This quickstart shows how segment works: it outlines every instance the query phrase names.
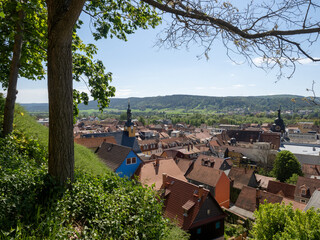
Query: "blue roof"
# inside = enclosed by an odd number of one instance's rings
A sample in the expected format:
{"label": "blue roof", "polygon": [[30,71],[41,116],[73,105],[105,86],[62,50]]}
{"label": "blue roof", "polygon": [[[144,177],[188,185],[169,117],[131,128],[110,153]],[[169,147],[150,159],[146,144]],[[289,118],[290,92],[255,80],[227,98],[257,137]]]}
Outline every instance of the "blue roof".
{"label": "blue roof", "polygon": [[140,147],[139,147],[137,139],[134,137],[129,137],[127,132],[122,131],[120,132],[114,132],[102,133],[98,133],[86,134],[82,135],[83,138],[102,137],[113,136],[118,144],[124,146],[132,148],[136,153],[141,153]]}

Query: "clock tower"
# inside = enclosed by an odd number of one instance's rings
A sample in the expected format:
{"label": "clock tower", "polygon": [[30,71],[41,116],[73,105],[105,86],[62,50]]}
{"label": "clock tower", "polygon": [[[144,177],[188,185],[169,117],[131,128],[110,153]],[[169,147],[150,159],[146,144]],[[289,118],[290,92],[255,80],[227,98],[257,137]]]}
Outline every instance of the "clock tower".
{"label": "clock tower", "polygon": [[132,122],[132,116],[130,106],[130,102],[128,101],[127,118],[127,120],[124,127],[124,131],[126,131],[127,132],[129,137],[135,137],[135,128],[133,123]]}

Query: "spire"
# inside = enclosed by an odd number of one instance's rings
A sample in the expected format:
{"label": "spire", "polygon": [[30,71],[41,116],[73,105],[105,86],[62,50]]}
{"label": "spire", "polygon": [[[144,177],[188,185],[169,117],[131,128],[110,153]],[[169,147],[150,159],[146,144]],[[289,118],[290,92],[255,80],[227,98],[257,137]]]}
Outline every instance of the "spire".
{"label": "spire", "polygon": [[128,100],[128,104],[127,115],[127,119],[126,126],[129,127],[132,125],[132,116],[130,106],[130,100]]}

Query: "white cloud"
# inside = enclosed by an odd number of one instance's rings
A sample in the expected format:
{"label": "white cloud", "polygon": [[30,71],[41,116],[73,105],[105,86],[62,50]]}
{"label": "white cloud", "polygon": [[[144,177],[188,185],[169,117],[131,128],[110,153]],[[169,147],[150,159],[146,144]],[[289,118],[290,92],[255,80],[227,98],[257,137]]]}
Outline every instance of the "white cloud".
{"label": "white cloud", "polygon": [[202,90],[206,88],[203,87],[196,87],[196,90]]}
{"label": "white cloud", "polygon": [[248,84],[249,87],[255,87],[257,85],[255,84]]}

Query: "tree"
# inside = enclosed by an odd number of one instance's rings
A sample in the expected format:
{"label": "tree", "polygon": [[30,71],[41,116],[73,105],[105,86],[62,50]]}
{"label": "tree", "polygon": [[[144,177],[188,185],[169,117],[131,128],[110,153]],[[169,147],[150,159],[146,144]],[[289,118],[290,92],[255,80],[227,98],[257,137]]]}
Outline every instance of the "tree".
{"label": "tree", "polygon": [[41,79],[44,77],[43,61],[45,60],[46,38],[46,10],[42,1],[37,0],[25,1],[13,1],[5,0],[1,2],[0,9],[2,13],[0,28],[1,35],[0,38],[1,51],[0,68],[0,81],[5,88],[7,88],[7,94],[4,113],[3,130],[4,135],[9,134],[12,130],[12,126],[14,114],[14,108],[17,91],[17,84],[18,76],[34,80]]}
{"label": "tree", "polygon": [[[17,85],[18,76],[27,78],[33,80],[41,80],[45,77],[44,62],[46,60],[47,32],[47,11],[44,2],[40,0],[24,1],[10,1],[6,0],[1,2],[0,9],[1,17],[0,31],[4,34],[0,36],[1,50],[0,81],[7,90],[3,126],[3,136],[9,134],[13,128],[14,109],[17,91],[16,87]],[[98,101],[100,110],[108,105],[109,101],[109,97],[114,96],[115,89],[107,83],[112,81],[111,73],[105,73],[105,68],[101,61],[94,61],[93,57],[97,52],[96,46],[92,44],[84,44],[81,39],[77,36],[75,31],[83,23],[79,21],[74,30],[72,37],[73,65],[73,79],[76,81],[84,80],[83,75],[89,80],[87,86],[90,91],[94,99]],[[88,103],[88,94],[74,90],[73,97],[74,103],[73,107],[75,116],[79,115],[77,105],[82,102]]]}
{"label": "tree", "polygon": [[320,60],[307,51],[317,40],[320,32],[319,17],[320,6],[317,2],[311,1],[297,0],[248,1],[248,3],[243,3],[243,1],[230,1],[218,0],[214,1],[172,0],[156,1],[158,0],[141,0],[165,12],[170,13],[173,20],[163,32],[164,36],[159,41],[159,45],[168,47],[179,48],[184,45],[188,48],[193,42],[204,47],[203,55],[207,57],[215,42],[220,40],[226,49],[226,53],[233,62],[243,62],[243,59],[238,59],[237,56],[241,56],[251,65],[263,68],[273,68],[277,66],[279,69],[278,77],[282,77],[285,66],[292,70],[286,74],[290,78],[295,70],[296,64],[305,58],[315,62]]}
{"label": "tree", "polygon": [[274,162],[273,170],[272,171],[275,177],[282,182],[284,182],[288,179],[294,174],[299,174],[297,175],[302,176],[302,172],[300,163],[299,162],[293,153],[290,152],[285,150],[278,153]]}
{"label": "tree", "polygon": [[293,174],[292,175],[292,176],[286,180],[286,183],[296,185],[299,175],[295,173]]}
{"label": "tree", "polygon": [[293,210],[291,205],[285,205],[265,203],[265,204],[260,205],[259,210],[254,211],[255,222],[252,229],[249,233],[253,239],[265,240],[280,239],[320,239],[320,233],[319,229],[320,225],[320,211],[309,210],[305,212],[301,212],[300,210]]}
{"label": "tree", "polygon": [[49,104],[49,174],[55,178],[61,184],[65,184],[68,179],[73,181],[74,167],[73,123],[73,115],[72,60],[72,36],[74,27],[83,8],[92,18],[94,22],[93,26],[96,30],[93,34],[96,40],[101,38],[112,37],[114,36],[120,39],[126,40],[126,35],[134,32],[139,27],[146,29],[149,24],[153,27],[157,25],[159,20],[154,11],[147,5],[142,3],[132,4],[128,1],[109,2],[105,0],[89,1],[85,6],[85,0],[73,0],[69,1],[57,0],[47,0],[48,16],[48,82]]}

